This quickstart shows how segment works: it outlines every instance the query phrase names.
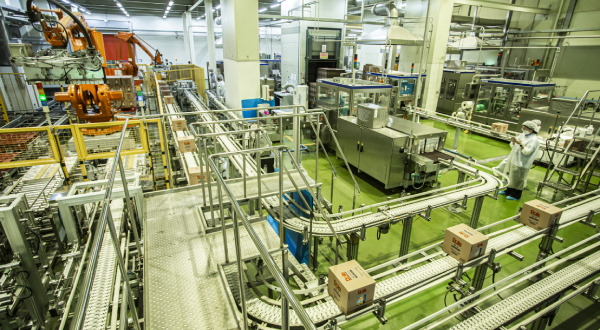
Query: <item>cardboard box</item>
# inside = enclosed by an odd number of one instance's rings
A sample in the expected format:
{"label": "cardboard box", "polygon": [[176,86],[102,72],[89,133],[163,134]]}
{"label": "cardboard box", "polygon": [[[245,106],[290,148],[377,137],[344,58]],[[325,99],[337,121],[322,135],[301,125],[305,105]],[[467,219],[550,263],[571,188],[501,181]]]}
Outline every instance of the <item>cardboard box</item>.
{"label": "cardboard box", "polygon": [[588,143],[584,141],[578,140],[572,141],[571,143],[572,139],[566,139],[564,142],[564,147],[570,146],[568,145],[571,144],[571,150],[581,152],[585,152],[588,146]]}
{"label": "cardboard box", "polygon": [[183,118],[173,118],[172,121],[172,130],[175,131],[186,131],[187,129],[186,120]]}
{"label": "cardboard box", "polygon": [[207,182],[207,180],[210,180],[210,171],[207,172],[205,167],[204,166],[202,167],[189,167],[188,169],[189,185],[193,185],[197,184],[201,182]]}
{"label": "cardboard box", "polygon": [[196,150],[195,138],[192,136],[184,136],[182,137],[178,137],[177,140],[179,147],[179,149],[181,153],[190,152],[195,152]]}
{"label": "cardboard box", "polygon": [[166,104],[174,104],[174,100],[173,96],[165,96],[163,97]]}
{"label": "cardboard box", "polygon": [[484,254],[488,243],[488,237],[482,234],[465,224],[460,224],[446,229],[444,241],[441,249],[460,262],[465,263]]}
{"label": "cardboard box", "polygon": [[524,203],[519,219],[522,224],[529,226],[537,230],[545,229],[551,226],[560,219],[562,213],[562,209],[542,201],[538,200],[532,200]]}
{"label": "cardboard box", "polygon": [[491,127],[491,131],[493,132],[500,133],[506,133],[508,130],[508,124],[506,123],[496,122],[498,123],[492,123]]}
{"label": "cardboard box", "polygon": [[354,260],[350,261],[330,267],[328,277],[328,292],[333,299],[345,315],[347,315],[363,307],[370,306],[373,302],[375,286],[375,282],[371,276]]}

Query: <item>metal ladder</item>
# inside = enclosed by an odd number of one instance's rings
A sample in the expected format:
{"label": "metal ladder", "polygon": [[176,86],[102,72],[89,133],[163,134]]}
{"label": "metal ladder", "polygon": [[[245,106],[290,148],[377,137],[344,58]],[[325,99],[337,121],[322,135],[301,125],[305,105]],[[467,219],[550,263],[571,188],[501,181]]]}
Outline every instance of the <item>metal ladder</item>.
{"label": "metal ladder", "polygon": [[[574,114],[578,112],[577,118],[580,119],[583,112],[579,110],[586,100],[589,92],[597,92],[597,90],[588,90],[580,100],[567,119],[561,126],[552,149],[552,155],[548,149],[549,163],[543,181],[538,184],[537,195],[539,196],[545,186],[556,190],[571,194],[576,192],[580,183],[585,181],[584,192],[589,185],[592,176],[599,176],[594,172],[600,153],[600,139],[597,138],[600,133],[600,127],[598,127],[591,137],[576,137],[575,134],[566,147],[561,150],[558,146],[558,142],[562,133]],[[588,142],[585,151],[574,150],[576,140]],[[578,164],[586,164],[582,166],[578,166],[579,169],[571,169],[568,165],[568,161],[571,157],[576,160]],[[560,159],[554,164],[553,160],[556,154],[560,154]],[[570,182],[564,178],[564,173],[571,176]],[[558,174],[558,178],[555,182],[552,179],[555,173]],[[590,123],[593,121],[593,115],[590,119]],[[577,126],[573,132],[577,132]]]}

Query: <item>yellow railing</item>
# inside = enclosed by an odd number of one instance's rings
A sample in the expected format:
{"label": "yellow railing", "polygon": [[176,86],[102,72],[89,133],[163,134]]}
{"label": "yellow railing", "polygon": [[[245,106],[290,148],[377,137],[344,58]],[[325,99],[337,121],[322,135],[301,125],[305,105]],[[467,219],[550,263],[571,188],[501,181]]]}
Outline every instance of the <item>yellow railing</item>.
{"label": "yellow railing", "polygon": [[[0,169],[6,169],[39,165],[60,164],[65,178],[70,181],[70,176],[66,167],[66,158],[76,156],[83,176],[83,180],[87,181],[87,171],[84,161],[113,158],[119,143],[121,129],[123,125],[122,121],[54,126],[51,130],[49,127],[35,127],[0,129]],[[161,119],[149,119],[144,121],[140,120],[130,120],[122,147],[121,156],[145,154],[148,160],[155,186],[157,181],[166,181],[167,188],[171,188],[167,163],[168,159],[165,154],[167,148]],[[157,160],[155,164],[152,159],[152,151]]]}
{"label": "yellow railing", "polygon": [[[110,122],[71,125],[76,149],[80,160],[88,160],[113,158],[119,142],[118,134],[101,134],[102,132],[112,129],[117,129],[113,132],[119,132],[119,128],[123,127],[123,122],[118,121]],[[145,153],[149,152],[146,131],[142,121],[130,121],[123,144],[121,155],[125,156]]]}
{"label": "yellow railing", "polygon": [[56,139],[49,127],[29,127],[27,128],[20,128],[0,129],[0,165],[0,169],[5,169],[19,167],[51,164],[58,163],[61,158]]}
{"label": "yellow railing", "polygon": [[203,68],[193,65],[172,65],[171,70],[165,71],[157,71],[160,77],[160,79],[169,83],[176,81],[183,80],[191,80],[195,82],[197,89],[198,94],[206,100],[205,73]]}

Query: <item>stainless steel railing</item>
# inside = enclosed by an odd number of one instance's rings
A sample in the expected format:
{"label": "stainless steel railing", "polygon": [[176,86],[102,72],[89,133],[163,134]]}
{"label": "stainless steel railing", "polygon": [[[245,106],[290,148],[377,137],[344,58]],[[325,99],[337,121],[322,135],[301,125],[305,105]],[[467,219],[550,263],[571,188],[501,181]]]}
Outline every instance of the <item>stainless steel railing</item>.
{"label": "stainless steel railing", "polygon": [[[238,224],[238,218],[242,223],[259,252],[269,271],[278,283],[282,293],[281,300],[282,320],[281,324],[283,329],[289,328],[289,314],[288,303],[292,307],[305,329],[316,329],[314,324],[289,285],[288,280],[287,257],[287,248],[285,244],[285,231],[283,215],[283,176],[286,171],[283,161],[283,151],[291,152],[289,148],[285,146],[270,147],[260,148],[208,155],[208,165],[216,175],[221,211],[223,215],[222,192],[224,191],[228,198],[234,212],[233,217],[233,226],[236,257],[238,272],[238,281],[240,293],[240,302],[243,318],[243,327],[247,328],[248,320],[242,271],[242,258]],[[248,154],[255,153],[259,154],[265,151],[278,151],[279,171],[279,226],[280,248],[282,255],[282,271],[277,265],[257,234],[233,193],[229,188],[218,168],[215,158],[236,154]],[[306,187],[310,187],[308,180],[301,174]],[[300,168],[294,157],[289,155],[296,167]],[[307,189],[315,201],[316,200],[311,189]],[[260,178],[258,174],[259,185],[260,187]]]}
{"label": "stainless steel railing", "polygon": [[116,231],[110,208],[113,188],[115,181],[117,168],[118,166],[124,191],[126,208],[132,229],[133,229],[135,242],[140,255],[142,255],[142,251],[137,231],[137,226],[135,218],[138,216],[135,210],[132,206],[122,161],[120,156],[123,142],[129,119],[125,119],[119,142],[115,155],[115,159],[110,170],[108,180],[100,214],[99,224],[96,230],[96,234],[95,239],[92,245],[92,250],[84,283],[84,289],[79,299],[81,299],[81,307],[76,318],[74,329],[82,329],[84,322],[96,271],[100,252],[106,227],[108,227],[113,245],[116,252],[117,265],[121,273],[121,277],[126,290],[127,302],[133,321],[133,326],[137,329],[141,329],[139,320],[130,284],[129,285],[127,270],[120,249],[119,236]]}

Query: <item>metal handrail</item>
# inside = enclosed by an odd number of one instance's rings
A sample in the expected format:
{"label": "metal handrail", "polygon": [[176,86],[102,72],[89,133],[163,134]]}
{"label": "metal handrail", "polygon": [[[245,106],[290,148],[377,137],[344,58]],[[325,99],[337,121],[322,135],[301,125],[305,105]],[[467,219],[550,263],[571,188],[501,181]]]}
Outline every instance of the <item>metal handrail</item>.
{"label": "metal handrail", "polygon": [[[332,139],[340,153],[341,158],[342,158],[354,184],[353,210],[356,203],[356,196],[360,196],[361,192],[358,183],[341,147],[340,146],[334,131],[323,111],[316,109],[312,109],[312,111],[308,111],[304,106],[298,105],[292,105],[290,106],[280,106],[264,108],[250,108],[226,110],[205,111],[181,113],[185,115],[205,113],[214,113],[232,111],[244,111],[249,110],[270,109],[287,108],[285,109],[294,108],[300,108],[304,109],[304,113],[280,115],[277,116],[277,119],[293,118],[317,115],[322,115],[325,120],[325,123],[331,133]],[[246,118],[222,120],[199,122],[190,124],[190,126],[199,125],[197,126],[204,125],[230,123],[252,120],[264,120],[266,117],[252,117],[250,118]],[[330,163],[332,170],[334,170],[331,161]]]}
{"label": "metal handrail", "polygon": [[[277,145],[279,146],[266,147],[251,149],[220,153],[212,154],[208,157],[209,162],[213,162],[212,158],[218,157],[231,156],[241,154],[257,153],[267,151],[281,151],[285,150],[290,153],[290,148],[284,145]],[[319,210],[320,214],[327,223],[335,237],[339,240],[338,234],[335,230],[332,225],[328,215],[324,211],[313,192],[307,179],[300,169],[301,168],[294,157],[290,155],[290,158],[297,169],[300,176],[308,189],[307,190],[310,194],[314,201],[318,201],[316,204]]]}
{"label": "metal handrail", "polygon": [[[235,198],[218,169],[216,164],[214,158],[219,156],[219,154],[213,154],[208,157],[208,164],[215,173],[219,185],[226,193],[235,212],[233,225],[236,237],[236,246],[239,277],[238,276],[240,294],[240,298],[242,306],[244,319],[244,328],[246,327],[247,321],[247,317],[245,307],[245,298],[244,289],[241,277],[241,255],[240,250],[236,214],[240,219],[270,272],[279,285],[283,294],[282,298],[288,301],[297,315],[304,327],[308,329],[316,329],[314,324],[303,307],[300,302],[294,294],[283,274],[262,242]],[[257,148],[254,152],[262,151],[262,149],[270,149],[282,151],[284,149],[289,149],[285,146],[277,146],[279,147]],[[249,149],[240,152],[226,153],[225,154],[249,153]],[[286,268],[285,259],[282,263],[283,268]],[[289,312],[282,308],[282,311]],[[284,232],[280,231],[280,236]]]}
{"label": "metal handrail", "polygon": [[[88,303],[98,262],[99,255],[106,227],[108,226],[112,241],[115,249],[118,267],[121,273],[128,295],[128,303],[135,328],[140,329],[139,319],[136,311],[131,288],[128,280],[128,276],[120,250],[120,246],[110,210],[110,205],[117,167],[119,166],[122,178],[124,175],[122,164],[120,161],[120,155],[129,119],[126,119],[122,129],[120,138],[115,155],[116,160],[112,165],[109,175],[108,182],[102,206],[100,222],[96,238],[93,244],[93,248],[88,268],[87,282],[85,285],[80,312],[77,319],[76,326],[77,329],[82,329],[85,316],[85,312]],[[126,195],[126,203],[130,204],[130,198]],[[125,188],[128,181],[122,181]],[[128,216],[133,217],[133,212]],[[132,224],[136,221],[132,219]]]}
{"label": "metal handrail", "polygon": [[[169,113],[145,115],[141,116],[128,117],[116,115],[117,118],[131,118],[135,119],[178,116],[191,116],[201,114],[207,114],[233,112],[238,112],[269,109],[279,109],[300,108],[304,110],[304,113],[295,113],[283,115],[278,115],[276,119],[294,118],[303,117],[309,115],[322,114],[326,124],[338,149],[354,183],[354,188],[353,209],[355,205],[356,196],[361,194],[360,188],[343,152],[340,147],[339,143],[323,109],[308,109],[301,105],[289,105],[287,106],[259,107],[230,109],[224,110],[211,110],[190,112],[178,113]],[[254,120],[264,120],[266,117],[251,117],[247,118],[229,119],[222,120],[199,122],[190,124],[190,126],[243,122]]]}

